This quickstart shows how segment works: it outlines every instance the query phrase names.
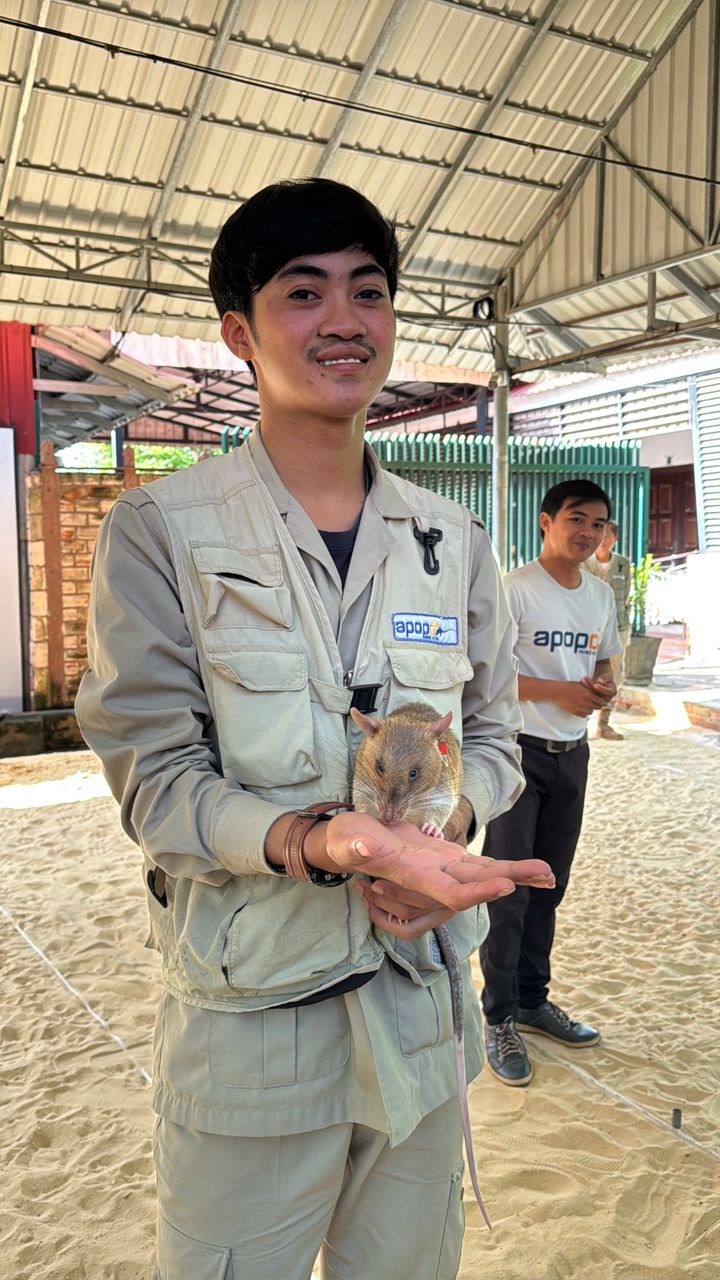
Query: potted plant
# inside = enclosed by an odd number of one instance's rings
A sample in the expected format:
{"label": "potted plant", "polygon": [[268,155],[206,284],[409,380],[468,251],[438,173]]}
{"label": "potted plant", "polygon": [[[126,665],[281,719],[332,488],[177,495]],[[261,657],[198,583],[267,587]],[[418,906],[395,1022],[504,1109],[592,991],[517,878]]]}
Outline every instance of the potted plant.
{"label": "potted plant", "polygon": [[626,653],[625,662],[624,682],[631,685],[644,686],[651,683],[654,668],[662,637],[646,635],[648,589],[651,579],[660,575],[661,569],[651,554],[646,554],[639,562],[631,567],[631,589],[629,599],[629,604],[631,619],[631,636]]}

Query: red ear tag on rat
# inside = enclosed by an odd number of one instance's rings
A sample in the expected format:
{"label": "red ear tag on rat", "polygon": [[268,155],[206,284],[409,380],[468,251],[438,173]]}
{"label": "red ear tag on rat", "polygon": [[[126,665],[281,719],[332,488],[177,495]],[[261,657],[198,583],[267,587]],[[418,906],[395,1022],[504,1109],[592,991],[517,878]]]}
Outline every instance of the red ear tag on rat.
{"label": "red ear tag on rat", "polygon": [[437,745],[440,753],[443,758],[443,763],[446,767],[449,765],[448,750],[448,744],[444,741],[439,741]]}

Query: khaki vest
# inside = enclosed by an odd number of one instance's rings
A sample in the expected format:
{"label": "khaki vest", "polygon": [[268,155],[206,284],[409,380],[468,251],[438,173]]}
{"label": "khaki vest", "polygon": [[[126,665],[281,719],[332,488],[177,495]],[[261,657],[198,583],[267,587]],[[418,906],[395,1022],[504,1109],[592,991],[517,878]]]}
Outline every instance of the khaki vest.
{"label": "khaki vest", "polygon": [[[348,716],[351,699],[333,632],[320,596],[246,447],[227,458],[211,460],[145,487],[166,522],[183,607],[214,721],[207,732],[215,741],[219,772],[244,788],[290,810],[321,800],[347,800],[358,731]],[[378,969],[386,955],[351,884],[325,889],[270,874],[230,878],[219,886],[185,878],[167,881],[168,908],[150,899],[151,937],[161,953],[167,988],[181,1000],[215,1009],[258,1009],[280,1004],[332,986],[353,973]],[[353,685],[380,685],[376,714],[382,716],[404,701],[425,700],[442,712],[453,710],[453,730],[461,736],[463,685],[474,674],[466,653],[471,513],[452,502],[383,472],[379,482],[400,494],[403,518],[385,519],[392,533],[388,552],[373,575],[371,596],[353,669]],[[444,537],[436,552],[442,568],[434,577],[425,571],[423,547],[413,533],[439,527]]]}

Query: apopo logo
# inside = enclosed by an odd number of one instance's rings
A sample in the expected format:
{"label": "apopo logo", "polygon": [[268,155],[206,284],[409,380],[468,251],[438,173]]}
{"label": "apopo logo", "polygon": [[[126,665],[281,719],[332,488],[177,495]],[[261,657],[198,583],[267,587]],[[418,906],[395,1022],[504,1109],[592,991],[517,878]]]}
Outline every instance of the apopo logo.
{"label": "apopo logo", "polygon": [[538,647],[549,647],[552,653],[559,648],[570,648],[574,653],[592,654],[596,652],[600,641],[600,633],[592,633],[555,630],[551,631],[538,630],[534,633],[533,644]]}
{"label": "apopo logo", "polygon": [[394,613],[392,617],[393,639],[404,641],[422,641],[437,645],[458,645],[458,617],[408,613]]}

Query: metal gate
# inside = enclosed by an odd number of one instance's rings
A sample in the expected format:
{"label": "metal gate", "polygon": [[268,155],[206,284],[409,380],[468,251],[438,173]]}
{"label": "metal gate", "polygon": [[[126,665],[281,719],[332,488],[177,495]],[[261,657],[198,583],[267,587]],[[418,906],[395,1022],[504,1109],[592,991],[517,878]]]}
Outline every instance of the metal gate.
{"label": "metal gate", "polygon": [[[636,564],[647,551],[650,470],[639,463],[640,443],[624,440],[611,443],[577,444],[512,436],[508,443],[509,481],[508,508],[508,568],[514,568],[537,557],[540,551],[539,518],[543,494],[556,483],[573,478],[591,479],[607,492],[620,530],[618,549]],[[384,469],[465,505],[489,525],[491,512],[492,437],[474,435],[404,434],[376,431],[366,435]],[[250,429],[241,427],[222,432],[223,452],[242,443]]]}
{"label": "metal gate", "polygon": [[[579,444],[511,437],[508,443],[509,488],[508,499],[508,568],[513,568],[532,560],[540,553],[539,518],[543,495],[552,485],[575,477],[594,481],[608,493],[620,531],[618,549],[636,563],[646,554],[649,504],[649,469],[639,464],[640,444],[628,440],[599,444]],[[475,436],[407,435],[373,432],[367,437],[384,468],[467,506],[488,525],[491,513],[492,438]]]}

